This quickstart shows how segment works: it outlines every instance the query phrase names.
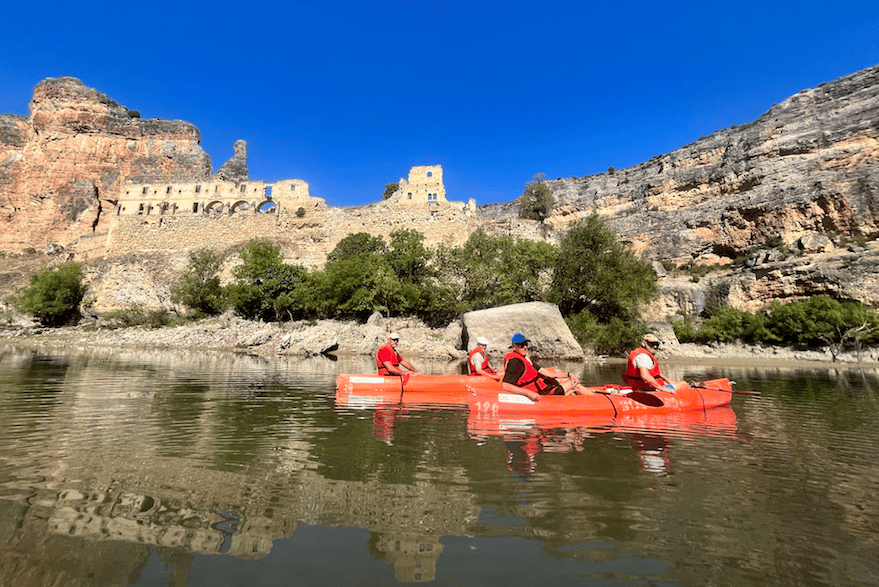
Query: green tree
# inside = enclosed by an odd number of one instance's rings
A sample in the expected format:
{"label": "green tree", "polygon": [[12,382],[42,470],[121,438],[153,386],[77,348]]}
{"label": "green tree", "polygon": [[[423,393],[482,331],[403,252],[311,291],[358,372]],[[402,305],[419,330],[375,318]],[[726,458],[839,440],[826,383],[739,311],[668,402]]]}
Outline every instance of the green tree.
{"label": "green tree", "polygon": [[544,181],[545,175],[540,173],[534,175],[533,180],[526,183],[526,188],[519,200],[519,216],[522,218],[543,221],[550,215],[554,202],[552,190]]}
{"label": "green tree", "polygon": [[565,320],[575,337],[581,345],[591,348],[596,352],[612,355],[619,355],[638,346],[640,340],[646,330],[646,326],[641,320],[624,320],[618,317],[612,317],[609,322],[605,324],[599,323],[595,316],[588,311],[585,310],[575,315],[567,318]]}
{"label": "green tree", "polygon": [[189,257],[189,262],[183,274],[171,291],[173,303],[181,303],[193,310],[198,315],[214,315],[219,313],[224,309],[226,302],[224,291],[220,285],[218,274],[225,260],[224,254],[206,248],[190,252]]}
{"label": "green tree", "polygon": [[638,258],[627,247],[620,243],[604,221],[595,214],[571,227],[561,240],[554,268],[549,299],[558,305],[563,315],[570,316],[586,310],[593,314],[601,323],[607,323],[614,317],[632,321],[638,314],[640,307],[655,298],[658,292],[655,274],[650,264]]}
{"label": "green tree", "polygon": [[342,239],[328,256],[324,271],[321,296],[325,313],[362,318],[375,311],[399,311],[403,297],[403,286],[386,258],[388,250],[382,238],[363,233],[350,234]]}
{"label": "green tree", "polygon": [[436,256],[440,282],[457,292],[454,297],[458,311],[464,311],[522,302],[543,300],[556,253],[555,247],[547,243],[530,241],[509,236],[490,236],[481,228],[474,232],[462,246],[457,248],[439,247]]}
{"label": "green tree", "polygon": [[60,326],[71,322],[79,317],[78,307],[83,297],[85,289],[82,283],[82,273],[81,266],[77,263],[67,263],[55,269],[49,268],[31,276],[29,285],[14,303],[19,311],[31,313],[45,326]]}
{"label": "green tree", "polygon": [[304,318],[314,313],[317,303],[314,296],[314,281],[305,268],[283,263],[280,248],[268,241],[253,239],[244,246],[239,254],[243,262],[232,270],[237,281],[226,288],[229,301],[240,315],[250,319],[259,319],[267,321]]}
{"label": "green tree", "polygon": [[383,198],[384,200],[388,199],[395,193],[399,190],[399,183],[388,183],[385,187],[383,194]]}

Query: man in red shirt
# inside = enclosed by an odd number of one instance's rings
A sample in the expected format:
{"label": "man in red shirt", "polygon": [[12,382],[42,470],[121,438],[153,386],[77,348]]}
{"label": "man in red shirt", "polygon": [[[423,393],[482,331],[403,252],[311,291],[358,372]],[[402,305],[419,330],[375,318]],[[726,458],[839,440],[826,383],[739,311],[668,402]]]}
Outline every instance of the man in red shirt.
{"label": "man in red shirt", "polygon": [[409,362],[402,358],[396,350],[399,340],[399,334],[392,332],[388,335],[387,344],[379,348],[376,354],[376,363],[379,375],[387,375],[404,376],[404,371],[400,368],[403,367],[414,373],[419,372]]}

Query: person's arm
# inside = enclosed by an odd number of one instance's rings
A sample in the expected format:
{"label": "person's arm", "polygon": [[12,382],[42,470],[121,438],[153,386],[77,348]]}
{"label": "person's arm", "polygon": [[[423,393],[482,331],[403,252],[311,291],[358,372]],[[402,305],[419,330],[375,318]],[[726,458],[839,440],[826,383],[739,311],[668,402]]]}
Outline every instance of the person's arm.
{"label": "person's arm", "polygon": [[644,367],[638,367],[639,373],[642,380],[651,388],[655,390],[658,390],[662,388],[662,383],[651,375],[650,374],[648,368]]}
{"label": "person's arm", "polygon": [[[414,373],[418,372],[416,368],[415,368],[407,361],[401,357],[400,360],[400,365],[404,367],[410,371]],[[401,373],[402,375],[402,370]]]}
{"label": "person's arm", "polygon": [[502,377],[499,373],[493,373],[489,371],[483,370],[481,366],[483,363],[483,357],[482,353],[476,353],[473,357],[473,363],[475,367],[475,372],[476,374],[494,379],[496,381],[501,381]]}
{"label": "person's arm", "polygon": [[668,391],[672,392],[675,388],[674,384],[670,383],[668,379],[661,373],[655,378],[650,375],[649,370],[645,367],[639,367],[639,373],[641,377],[653,390],[662,391]]}
{"label": "person's arm", "polygon": [[543,367],[538,370],[538,373],[546,377],[551,377],[557,380],[569,380],[571,389],[577,388],[580,383],[579,379],[571,372],[565,372],[559,369],[552,367]]}

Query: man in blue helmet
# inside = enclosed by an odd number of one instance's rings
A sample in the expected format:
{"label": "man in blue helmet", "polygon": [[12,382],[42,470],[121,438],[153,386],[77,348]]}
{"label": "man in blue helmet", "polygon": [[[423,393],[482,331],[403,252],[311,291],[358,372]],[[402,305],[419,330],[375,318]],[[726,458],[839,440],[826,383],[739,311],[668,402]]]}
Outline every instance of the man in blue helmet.
{"label": "man in blue helmet", "polygon": [[568,395],[576,393],[584,393],[579,387],[579,379],[571,373],[562,371],[552,367],[541,367],[535,365],[528,354],[530,340],[520,333],[516,333],[512,338],[511,351],[504,357],[504,375],[502,385],[502,390],[527,396],[533,401],[538,401],[541,395]]}

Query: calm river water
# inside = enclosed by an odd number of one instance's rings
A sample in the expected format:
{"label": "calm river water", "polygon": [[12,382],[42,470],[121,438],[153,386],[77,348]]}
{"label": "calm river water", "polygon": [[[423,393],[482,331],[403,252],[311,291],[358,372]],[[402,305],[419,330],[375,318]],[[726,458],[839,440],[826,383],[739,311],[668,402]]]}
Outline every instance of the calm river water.
{"label": "calm river water", "polygon": [[[586,421],[577,427],[544,428],[522,420],[489,426],[468,420],[467,408],[430,409],[335,402],[334,379],[340,372],[370,372],[367,359],[273,360],[205,353],[39,350],[0,346],[0,586],[378,586],[417,582],[461,586],[595,585],[600,586],[872,586],[879,584],[879,376],[875,369],[677,364],[670,369],[675,377],[736,379],[737,389],[762,391],[762,397],[734,396],[731,408],[691,417],[638,422]],[[621,366],[577,365],[586,383],[617,382]],[[454,366],[429,364],[429,372],[450,372]]]}

